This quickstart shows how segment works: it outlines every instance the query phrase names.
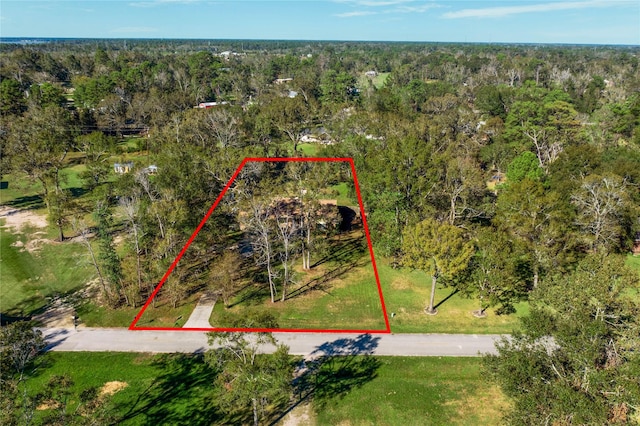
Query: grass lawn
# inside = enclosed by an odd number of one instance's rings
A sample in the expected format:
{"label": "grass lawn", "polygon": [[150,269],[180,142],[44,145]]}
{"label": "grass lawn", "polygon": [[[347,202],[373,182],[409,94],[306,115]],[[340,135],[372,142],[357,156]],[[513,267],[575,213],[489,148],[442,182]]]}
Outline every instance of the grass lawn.
{"label": "grass lawn", "polygon": [[[163,300],[159,297],[159,301],[155,308],[151,305],[146,309],[143,315],[136,325],[140,327],[181,327],[185,324],[196,305],[201,294],[193,294],[173,308],[172,305]],[[117,324],[116,326],[126,326],[128,327],[142,307],[141,305],[135,309],[126,309],[128,315],[112,314],[110,320],[105,321],[99,313],[95,316],[96,324],[100,322]],[[109,311],[105,310],[104,314],[109,315]]]}
{"label": "grass lawn", "polygon": [[382,258],[378,263],[378,269],[387,310],[390,316],[394,312],[394,316],[389,318],[392,331],[403,333],[470,333],[477,334],[510,333],[519,327],[519,317],[524,316],[528,313],[528,303],[520,303],[516,305],[517,312],[513,315],[496,315],[494,309],[487,309],[487,318],[475,318],[470,312],[478,309],[478,300],[462,298],[458,293],[452,295],[453,289],[439,287],[436,291],[435,303],[438,309],[438,314],[433,316],[424,314],[424,310],[430,294],[431,280],[426,274],[420,271],[413,271],[404,268],[394,269]]}
{"label": "grass lawn", "polygon": [[[349,257],[338,262],[329,261],[314,267],[310,272],[304,271],[296,264],[298,287],[291,287],[288,291],[289,296],[285,302],[270,303],[268,287],[264,285],[254,285],[251,277],[246,278],[246,287],[232,299],[229,308],[225,308],[221,300],[216,304],[209,322],[214,327],[226,327],[235,318],[242,318],[249,311],[268,311],[276,317],[280,328],[367,330],[383,330],[385,326],[375,278],[368,254],[363,248],[363,241],[359,241],[358,248],[345,251]],[[471,312],[478,309],[478,300],[465,298],[448,288],[438,288],[436,293],[437,315],[432,316],[424,314],[424,308],[430,292],[430,278],[420,271],[392,268],[385,258],[377,262],[386,307],[392,331],[398,333],[444,333],[507,334],[520,327],[519,317],[528,314],[528,303],[516,304],[517,313],[512,315],[497,315],[494,309],[488,309],[486,318],[475,318]],[[197,303],[199,294],[195,294],[174,309],[159,297],[157,309],[148,308],[137,325],[156,327],[179,327],[183,325]],[[98,309],[86,314],[84,320],[87,325],[116,325],[127,326],[136,313],[131,309],[122,314]],[[102,316],[109,316],[109,320],[102,320]]]}
{"label": "grass lawn", "polygon": [[232,318],[245,316],[246,310],[263,310],[275,315],[280,328],[370,330],[385,330],[385,325],[372,268],[369,264],[347,272],[327,282],[326,288],[321,284],[312,291],[305,292],[306,289],[321,281],[328,276],[333,276],[338,268],[320,266],[303,282],[310,282],[311,286],[302,285],[298,291],[293,290],[291,294],[296,296],[284,302],[279,301],[273,304],[268,299],[268,289],[259,295],[258,301],[254,302],[255,294],[247,292],[240,294],[229,309],[224,309],[222,302],[216,305],[210,321],[213,326],[225,326]]}
{"label": "grass lawn", "polygon": [[17,245],[25,246],[28,240],[36,237],[29,233],[13,234],[4,229],[0,229],[0,286],[1,290],[0,305],[0,313],[9,317],[27,317],[39,312],[48,302],[48,298],[69,294],[83,287],[92,275],[92,270],[85,256],[85,249],[78,244],[69,242],[61,243],[47,242],[42,244],[40,249],[30,253]]}
{"label": "grass lawn", "polygon": [[[311,424],[370,425],[407,425],[494,424],[508,405],[500,390],[483,378],[480,358],[338,357],[322,367],[325,373],[317,384],[311,398],[312,414]],[[109,382],[120,382],[122,389],[106,398],[107,407],[115,423],[126,425],[162,424],[189,425],[234,424],[245,423],[251,419],[229,418],[216,407],[211,384],[216,376],[202,363],[200,356],[178,354],[158,355],[127,353],[50,353],[43,356],[35,377],[28,379],[27,386],[32,395],[39,392],[52,375],[68,374],[74,382],[68,404],[68,413],[76,409],[81,390],[93,387],[100,389]],[[46,410],[39,410],[36,417],[42,417]]]}
{"label": "grass lawn", "polygon": [[320,149],[321,145],[317,143],[300,143],[302,144],[298,144],[298,149],[303,152],[306,156],[311,157],[315,157]]}
{"label": "grass lawn", "polygon": [[358,204],[357,200],[349,196],[349,185],[345,182],[343,182],[338,184],[331,187],[332,191],[337,194],[336,199],[337,197],[337,204],[340,206],[357,206]]}
{"label": "grass lawn", "polygon": [[[176,354],[164,355],[154,355],[130,353],[47,353],[44,357],[37,376],[28,380],[27,385],[32,395],[40,391],[52,375],[68,374],[74,382],[71,395],[69,399],[67,412],[73,412],[78,405],[80,391],[92,387],[100,389],[109,382],[121,382],[125,387],[106,399],[108,411],[114,415],[115,423],[125,425],[167,424],[184,425],[226,424],[229,420],[220,415],[213,405],[215,401],[211,394],[211,383],[215,376],[201,361],[197,356]],[[36,416],[43,416],[47,410],[39,410]]]}
{"label": "grass lawn", "polygon": [[10,205],[17,208],[38,209],[44,209],[45,206],[41,195],[42,191],[42,187],[39,183],[33,182],[24,177],[13,174],[3,175],[2,181],[4,182],[2,189],[0,189],[0,204]]}
{"label": "grass lawn", "polygon": [[640,273],[640,256],[634,256],[630,254],[626,256],[626,264]]}
{"label": "grass lawn", "polygon": [[321,410],[317,408],[317,424],[350,425],[447,425],[496,424],[503,410],[508,407],[505,397],[495,385],[488,383],[481,370],[481,358],[423,357],[376,357],[372,360],[378,363],[378,368],[373,371],[373,377],[363,377],[345,392],[329,395],[322,402]]}

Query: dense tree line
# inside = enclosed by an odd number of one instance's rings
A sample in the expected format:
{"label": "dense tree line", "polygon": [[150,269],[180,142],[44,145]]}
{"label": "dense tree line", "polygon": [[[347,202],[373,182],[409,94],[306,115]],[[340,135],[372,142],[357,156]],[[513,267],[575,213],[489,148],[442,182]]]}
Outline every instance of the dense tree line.
{"label": "dense tree line", "polygon": [[[130,247],[115,268],[107,266],[104,243],[95,266],[113,272],[102,274],[118,291],[118,301],[136,306],[183,244],[242,157],[302,155],[298,148],[305,135],[320,132],[331,142],[323,154],[353,157],[361,177],[363,194],[377,251],[401,260],[403,235],[427,217],[460,229],[467,241],[476,241],[477,252],[490,257],[503,269],[516,257],[520,279],[512,292],[492,286],[497,293],[525,296],[549,272],[569,267],[589,252],[622,253],[629,250],[638,229],[640,106],[637,51],[630,48],[421,44],[252,42],[118,42],[105,40],[92,43],[69,42],[26,46],[2,45],[2,173],[18,173],[40,184],[50,220],[63,240],[73,216],[93,210],[99,238],[106,239],[113,230],[113,215],[125,223]],[[163,173],[150,177],[140,169],[115,181],[109,175],[110,157],[117,153],[117,139],[128,134],[145,134],[142,146]],[[83,153],[85,186],[94,201],[79,205],[60,184],[69,153]],[[211,221],[211,240],[202,244],[210,247],[224,245],[225,234],[212,231],[231,219],[220,213]],[[375,84],[365,71],[389,72],[384,84]],[[487,291],[486,283],[472,286],[468,277],[463,285],[469,294]],[[192,108],[202,101],[228,103],[212,110]],[[485,241],[489,237],[509,240],[509,249]],[[196,253],[194,263],[207,263],[214,254]]]}

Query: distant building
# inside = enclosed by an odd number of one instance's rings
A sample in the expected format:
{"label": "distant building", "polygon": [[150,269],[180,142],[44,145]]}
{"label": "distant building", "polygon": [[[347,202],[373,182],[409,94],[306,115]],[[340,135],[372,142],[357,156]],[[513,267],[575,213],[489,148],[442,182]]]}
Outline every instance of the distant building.
{"label": "distant building", "polygon": [[145,170],[145,172],[149,174],[149,175],[153,175],[157,174],[158,168],[156,165],[149,165]]}
{"label": "distant building", "polygon": [[370,78],[374,78],[374,77],[378,76],[378,72],[374,70],[370,70],[370,71],[365,72],[365,76]]}
{"label": "distant building", "polygon": [[132,170],[134,166],[134,162],[128,162],[124,163],[115,163],[114,166],[114,172],[118,174],[123,174],[128,173]]}
{"label": "distant building", "polygon": [[283,84],[287,82],[293,81],[293,78],[279,78],[275,80],[274,79],[274,84]]}
{"label": "distant building", "polygon": [[228,105],[228,102],[224,101],[220,101],[222,102],[203,102],[198,104],[195,108],[207,109],[222,105]]}

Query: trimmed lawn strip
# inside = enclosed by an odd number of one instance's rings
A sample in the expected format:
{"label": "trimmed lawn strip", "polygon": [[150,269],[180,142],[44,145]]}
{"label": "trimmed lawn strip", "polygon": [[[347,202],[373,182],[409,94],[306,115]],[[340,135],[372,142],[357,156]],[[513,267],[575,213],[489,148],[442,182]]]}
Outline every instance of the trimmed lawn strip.
{"label": "trimmed lawn strip", "polygon": [[[81,324],[90,327],[128,327],[139,312],[142,306],[113,309],[109,309],[91,302],[79,306],[77,311]],[[167,303],[158,304],[155,308],[150,304],[136,326],[143,327],[181,327],[185,324],[194,308],[199,297],[198,295],[193,295],[186,300],[174,309]]]}
{"label": "trimmed lawn strip", "polygon": [[340,206],[357,206],[358,204],[357,200],[353,199],[354,198],[349,197],[349,187],[347,183],[343,182],[338,184],[331,187],[331,189],[337,193],[337,204]]}

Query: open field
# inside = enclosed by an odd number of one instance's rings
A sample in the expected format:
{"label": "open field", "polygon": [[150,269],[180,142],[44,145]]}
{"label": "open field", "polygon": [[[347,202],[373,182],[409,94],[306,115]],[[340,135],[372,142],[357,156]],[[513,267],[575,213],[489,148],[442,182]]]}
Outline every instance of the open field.
{"label": "open field", "polygon": [[[367,424],[384,425],[445,425],[496,424],[502,412],[508,405],[505,398],[497,387],[484,379],[481,367],[481,360],[476,358],[450,358],[444,357],[430,358],[386,357],[376,357],[371,360],[378,365],[369,381],[366,375],[345,392],[334,395],[330,394],[316,402],[317,416],[317,424],[363,425]],[[337,361],[335,374],[340,374],[341,362]],[[353,363],[357,366],[350,371],[357,370],[358,360]]]}
{"label": "open field", "polygon": [[[494,424],[502,409],[507,405],[503,396],[495,386],[487,384],[483,377],[479,358],[340,357],[325,364],[322,368],[323,373],[313,391],[303,403],[310,403],[309,422],[303,424],[396,425]],[[121,353],[52,353],[45,354],[36,376],[27,381],[28,390],[34,395],[53,375],[68,374],[74,382],[67,411],[72,412],[78,405],[80,391],[90,387],[101,389],[108,383],[118,382],[120,390],[105,398],[107,410],[115,423],[127,425],[157,424],[162,423],[200,425],[236,423],[242,419],[225,417],[216,406],[211,384],[215,376],[202,362],[199,356],[175,355],[156,355]],[[39,417],[46,411],[38,411]]]}
{"label": "open field", "polygon": [[13,234],[4,229],[0,229],[0,259],[2,263],[0,270],[0,280],[2,292],[0,299],[0,311],[5,319],[27,317],[40,312],[54,297],[67,296],[83,288],[93,274],[84,250],[79,244],[70,242],[56,243],[47,238],[46,234],[40,235],[36,232]]}

